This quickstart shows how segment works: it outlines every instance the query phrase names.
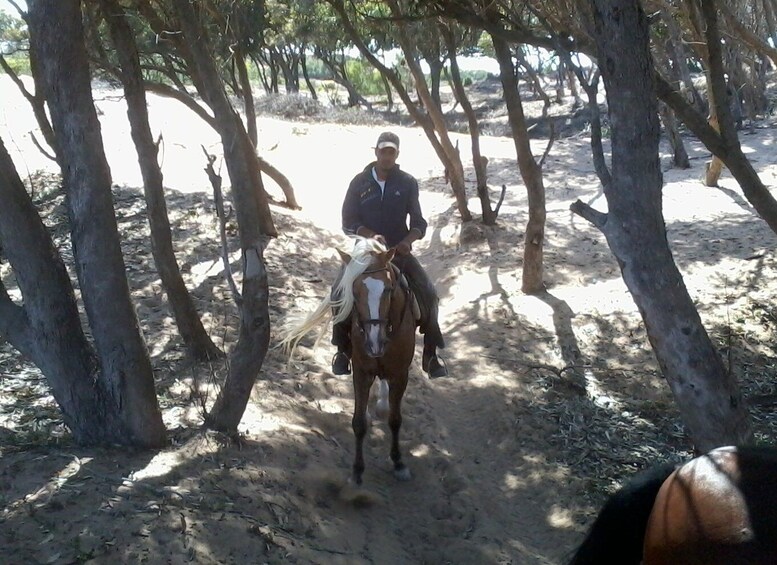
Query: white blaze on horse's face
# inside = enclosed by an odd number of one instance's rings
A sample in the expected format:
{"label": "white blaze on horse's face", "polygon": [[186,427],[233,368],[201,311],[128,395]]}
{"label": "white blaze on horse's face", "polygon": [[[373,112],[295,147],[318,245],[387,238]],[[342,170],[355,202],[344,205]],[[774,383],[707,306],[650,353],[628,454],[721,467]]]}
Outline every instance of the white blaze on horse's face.
{"label": "white blaze on horse's face", "polygon": [[[367,303],[369,311],[369,316],[371,320],[377,320],[381,319],[380,310],[380,306],[386,285],[385,281],[378,279],[368,277],[362,280],[367,290]],[[371,356],[382,356],[385,344],[385,339],[384,328],[382,324],[372,323],[367,325],[365,336],[367,351]]]}

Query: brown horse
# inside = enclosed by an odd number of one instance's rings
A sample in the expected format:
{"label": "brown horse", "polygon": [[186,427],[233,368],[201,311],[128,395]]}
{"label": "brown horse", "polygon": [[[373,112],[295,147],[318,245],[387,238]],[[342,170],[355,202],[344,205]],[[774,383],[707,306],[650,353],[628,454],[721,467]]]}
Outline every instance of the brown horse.
{"label": "brown horse", "polygon": [[357,484],[361,484],[364,470],[363,442],[369,427],[368,405],[371,388],[376,377],[380,378],[376,411],[379,417],[387,417],[392,436],[390,456],[393,462],[395,476],[401,480],[408,480],[411,474],[402,459],[399,443],[399,433],[402,421],[401,402],[407,386],[409,369],[414,355],[416,318],[413,307],[413,298],[406,282],[391,261],[395,252],[374,239],[357,238],[352,254],[340,253],[345,266],[332,295],[322,301],[317,310],[301,323],[286,329],[281,344],[287,346],[291,354],[302,336],[332,317],[331,312],[335,311],[333,322],[351,319],[352,367],[355,400],[352,424],[356,442],[352,479]]}
{"label": "brown horse", "polygon": [[777,449],[770,447],[721,447],[677,467],[666,465],[650,469],[638,475],[627,485],[611,497],[600,512],[586,538],[569,563],[575,565],[595,564],[600,565],[772,565],[777,564]]}

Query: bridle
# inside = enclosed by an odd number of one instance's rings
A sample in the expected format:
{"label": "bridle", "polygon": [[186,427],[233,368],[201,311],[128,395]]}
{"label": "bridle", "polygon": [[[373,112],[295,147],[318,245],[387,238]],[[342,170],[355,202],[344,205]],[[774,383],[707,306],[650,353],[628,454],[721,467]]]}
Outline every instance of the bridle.
{"label": "bridle", "polygon": [[[383,318],[359,319],[357,314],[358,326],[363,333],[365,333],[365,328],[372,325],[385,326],[387,335],[390,339],[394,333],[394,329],[389,318]],[[364,275],[378,273],[387,270],[394,270],[397,274],[401,275],[401,271],[396,267],[388,263],[385,267],[365,271],[361,274]],[[401,327],[405,316],[405,313],[409,306],[410,292],[409,288],[404,288],[406,299],[405,304],[400,315],[398,327]],[[392,287],[392,294],[394,290]]]}

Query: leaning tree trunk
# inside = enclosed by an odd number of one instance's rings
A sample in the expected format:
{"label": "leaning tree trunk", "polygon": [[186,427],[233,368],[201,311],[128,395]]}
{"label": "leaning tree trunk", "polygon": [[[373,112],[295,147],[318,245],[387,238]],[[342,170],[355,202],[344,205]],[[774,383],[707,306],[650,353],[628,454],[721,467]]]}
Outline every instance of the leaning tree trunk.
{"label": "leaning tree trunk", "polygon": [[[111,177],[103,146],[99,123],[92,98],[87,55],[83,40],[80,4],[77,0],[30,0],[28,21],[33,47],[41,67],[46,99],[49,105],[68,206],[74,259],[82,296],[97,351],[100,369],[98,381],[117,420],[111,434],[122,438],[121,443],[158,447],[165,443],[165,430],[156,400],[152,369],[148,353],[130,297],[111,194]],[[97,420],[94,425],[106,425]]]}
{"label": "leaning tree trunk", "polygon": [[681,94],[676,91],[660,75],[656,75],[658,95],[674,110],[676,114],[712,153],[723,161],[739,184],[745,197],[773,231],[777,234],[777,201],[761,180],[750,162],[742,151],[732,117],[725,101],[725,78],[722,64],[721,51],[714,3],[710,0],[705,0],[702,4],[707,31],[708,63],[712,79],[711,87],[715,92],[718,116],[720,120],[720,133],[709,125],[704,118],[689,105]]}
{"label": "leaning tree trunk", "polygon": [[387,98],[386,107],[386,111],[390,113],[393,112],[393,106],[394,104],[391,86],[388,80],[385,75],[381,74],[381,78],[386,94],[386,100]]}
{"label": "leaning tree trunk", "polygon": [[313,100],[316,101],[318,100],[318,95],[309,75],[307,64],[307,58],[303,49],[300,56],[300,65],[302,70],[303,78]]}
{"label": "leaning tree trunk", "polygon": [[[45,107],[45,100],[36,58],[31,52],[29,58],[31,72],[35,86],[35,94],[29,92],[13,69],[8,64],[4,57],[0,53],[0,66],[7,75],[16,85],[20,92],[28,102],[31,107],[37,123],[45,141],[53,151],[55,148],[54,134]],[[42,151],[46,157],[51,157],[44,151]]]}
{"label": "leaning tree trunk", "polygon": [[179,332],[191,355],[196,359],[205,360],[221,356],[221,352],[211,340],[203,325],[179,270],[174,251],[164,193],[162,173],[157,161],[158,151],[149,124],[144,84],[136,44],[124,10],[115,0],[102,0],[104,12],[117,53],[120,64],[120,77],[124,87],[132,136],[138,155],[138,159],[144,183],[144,191],[150,227],[152,252],[155,264],[168,297]]}
{"label": "leaning tree trunk", "polygon": [[235,48],[233,55],[237,69],[241,92],[244,105],[244,110],[246,115],[247,133],[255,148],[258,140],[258,132],[254,99],[244,55],[242,49]]}
{"label": "leaning tree trunk", "polygon": [[546,220],[545,191],[541,167],[537,164],[531,150],[529,136],[520,96],[511,53],[507,43],[496,35],[491,35],[495,51],[495,55],[500,67],[500,76],[512,134],[516,151],[518,166],[527,191],[529,211],[529,218],[525,232],[522,283],[522,292],[529,294],[544,291],[543,272],[544,229]]}
{"label": "leaning tree trunk", "polygon": [[[715,131],[720,132],[719,117],[718,112],[720,108],[719,102],[727,105],[728,99],[726,95],[725,88],[718,90],[713,87],[714,76],[711,66],[711,54],[708,33],[707,38],[707,46],[700,45],[705,70],[706,88],[708,107],[708,123]],[[717,187],[725,164],[722,159],[713,153],[712,159],[706,163],[703,180],[706,187]],[[688,2],[687,6],[690,11],[690,17],[700,25],[703,18],[698,11],[698,7],[695,2]],[[722,57],[718,48],[719,61],[722,65]]]}
{"label": "leaning tree trunk", "polygon": [[4,145],[0,139],[0,217],[0,245],[11,267],[23,299],[23,305],[14,304],[0,280],[0,335],[38,367],[45,377],[62,412],[64,421],[79,444],[128,443],[128,438],[101,381],[97,376],[97,363],[94,353],[82,329],[73,289],[63,261],[14,167]]}
{"label": "leaning tree trunk", "polygon": [[368,48],[354,25],[351,21],[345,7],[343,0],[327,0],[338,14],[347,34],[359,50],[363,57],[389,81],[396,91],[410,114],[422,128],[441,162],[449,171],[454,170],[454,164],[458,159],[458,164],[461,171],[461,181],[454,188],[458,208],[462,221],[471,221],[472,217],[468,207],[464,188],[463,171],[458,153],[447,137],[447,129],[444,129],[447,146],[437,137],[436,126],[428,114],[423,113],[419,107],[410,97],[398,74],[382,64]]}
{"label": "leaning tree trunk", "polygon": [[604,190],[609,212],[603,215],[577,200],[572,209],[594,223],[603,233],[620,266],[624,280],[640,311],[650,340],[662,371],[672,390],[696,449],[704,451],[721,445],[745,442],[751,438],[748,415],[735,379],[728,373],[706,332],[672,257],[666,237],[666,229],[662,213],[662,177],[658,155],[659,127],[649,45],[647,19],[636,0],[593,0],[594,29],[599,65],[605,82],[612,133],[612,176]]}
{"label": "leaning tree trunk", "polygon": [[270,338],[269,297],[267,274],[263,255],[266,237],[276,235],[253,147],[239,117],[231,106],[208,48],[208,38],[203,27],[199,25],[198,9],[188,0],[172,0],[185,39],[190,46],[193,58],[192,65],[196,66],[214,113],[223,147],[234,198],[242,253],[243,291],[240,302],[240,325],[238,342],[230,356],[229,371],[226,381],[206,419],[206,424],[214,429],[235,434],[250,396],[253,385],[267,353]]}
{"label": "leaning tree trunk", "polygon": [[487,158],[481,156],[479,138],[479,126],[476,115],[469,100],[462,81],[456,55],[457,46],[454,32],[444,24],[440,24],[442,34],[447,46],[450,65],[451,81],[456,99],[462,107],[467,119],[471,142],[472,157],[476,175],[477,191],[481,204],[482,222],[486,225],[495,225],[498,214],[498,209],[492,209],[488,190],[486,168]]}
{"label": "leaning tree trunk", "polygon": [[673,157],[673,165],[675,168],[686,169],[690,168],[689,157],[685,148],[673,111],[669,106],[662,102],[659,105],[659,114],[672,149]]}
{"label": "leaning tree trunk", "polygon": [[[443,163],[448,172],[448,176],[462,221],[468,221],[472,219],[468,206],[463,167],[459,153],[450,140],[444,115],[430,93],[422,70],[414,55],[412,45],[405,32],[404,25],[398,21],[396,28],[397,38],[414,81],[419,100],[427,110],[427,114],[445,159]],[[396,0],[389,0],[389,5],[394,15],[399,19],[400,11]]]}

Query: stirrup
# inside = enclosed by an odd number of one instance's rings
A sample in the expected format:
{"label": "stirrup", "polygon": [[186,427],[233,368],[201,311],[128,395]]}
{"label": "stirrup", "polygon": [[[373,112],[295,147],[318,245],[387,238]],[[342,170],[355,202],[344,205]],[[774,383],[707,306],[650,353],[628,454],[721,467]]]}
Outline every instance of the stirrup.
{"label": "stirrup", "polygon": [[[351,373],[351,366],[350,357],[346,353],[342,351],[337,351],[334,355],[331,362],[333,374],[338,375],[347,375]],[[341,359],[341,355],[345,360],[344,364]]]}
{"label": "stirrup", "polygon": [[[448,376],[447,364],[436,352],[427,359],[422,359],[422,369],[428,374],[430,379],[433,379]],[[432,360],[436,360],[436,364],[433,365]]]}

